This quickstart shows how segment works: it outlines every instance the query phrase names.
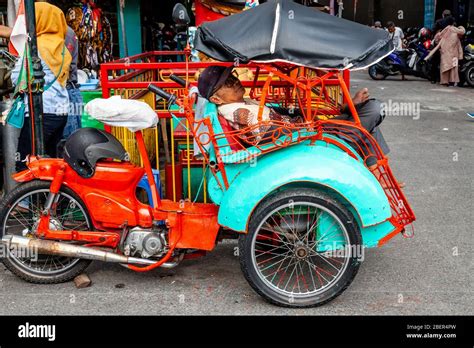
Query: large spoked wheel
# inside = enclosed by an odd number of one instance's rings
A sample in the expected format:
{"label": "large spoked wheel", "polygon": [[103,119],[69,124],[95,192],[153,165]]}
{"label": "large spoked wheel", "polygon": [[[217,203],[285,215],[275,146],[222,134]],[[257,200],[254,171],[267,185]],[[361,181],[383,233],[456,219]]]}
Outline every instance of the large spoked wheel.
{"label": "large spoked wheel", "polygon": [[[0,207],[0,215],[1,237],[8,235],[14,235],[32,238],[36,238],[34,231],[36,230],[40,215],[49,193],[50,182],[38,181],[33,181],[21,185],[13,190],[3,201]],[[48,284],[59,283],[71,280],[78,275],[90,264],[90,260],[79,259],[53,255],[36,254],[26,250],[5,250],[7,255],[2,255],[2,262],[12,273],[25,280],[32,283]],[[65,230],[90,230],[91,226],[90,218],[84,205],[74,192],[66,187],[62,187],[54,202],[51,216],[50,229]]]}
{"label": "large spoked wheel", "polygon": [[241,268],[247,280],[254,290],[268,301],[274,304],[287,307],[313,307],[325,304],[340,295],[350,284],[356,275],[360,265],[361,247],[361,238],[357,223],[345,207],[326,194],[317,190],[302,188],[281,191],[259,205],[251,218],[248,234],[240,236],[239,245]]}

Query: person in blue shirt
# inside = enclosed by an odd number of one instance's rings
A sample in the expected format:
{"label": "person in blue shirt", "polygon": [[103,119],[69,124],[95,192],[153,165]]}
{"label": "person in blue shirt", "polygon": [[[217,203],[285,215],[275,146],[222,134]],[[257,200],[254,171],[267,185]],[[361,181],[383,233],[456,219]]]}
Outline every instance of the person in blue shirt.
{"label": "person in blue shirt", "polygon": [[[57,157],[57,146],[62,137],[69,110],[69,98],[66,86],[69,74],[69,70],[72,58],[70,53],[65,47],[65,40],[67,29],[66,21],[63,12],[56,6],[43,2],[36,2],[35,6],[36,14],[36,26],[38,46],[38,51],[45,77],[45,89],[43,93],[43,136],[45,152],[48,157]],[[26,108],[24,125],[20,134],[17,151],[19,156],[19,161],[15,162],[17,171],[26,169],[26,158],[31,152],[31,123],[26,94],[25,98]],[[21,56],[12,72],[12,82],[17,83],[22,62]]]}

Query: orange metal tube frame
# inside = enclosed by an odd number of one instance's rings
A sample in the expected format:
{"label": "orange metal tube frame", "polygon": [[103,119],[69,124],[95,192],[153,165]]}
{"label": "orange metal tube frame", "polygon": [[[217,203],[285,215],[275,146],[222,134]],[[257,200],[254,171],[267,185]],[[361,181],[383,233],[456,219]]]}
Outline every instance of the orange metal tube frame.
{"label": "orange metal tube frame", "polygon": [[148,156],[142,133],[141,131],[137,131],[135,134],[137,141],[138,148],[141,156],[148,179],[150,186],[152,197],[152,201],[155,208],[161,208],[161,199],[158,194],[157,190],[157,186],[154,177],[151,165]]}

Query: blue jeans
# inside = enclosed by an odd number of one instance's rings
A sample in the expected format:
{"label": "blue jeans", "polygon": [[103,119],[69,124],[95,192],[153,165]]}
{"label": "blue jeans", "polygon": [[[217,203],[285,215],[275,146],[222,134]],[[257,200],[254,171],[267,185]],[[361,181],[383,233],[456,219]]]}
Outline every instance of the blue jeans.
{"label": "blue jeans", "polygon": [[83,100],[82,96],[79,89],[74,87],[69,87],[68,85],[67,91],[68,91],[70,106],[70,112],[67,118],[67,122],[63,132],[63,138],[66,139],[75,131],[81,127],[81,115]]}
{"label": "blue jeans", "polygon": [[[65,125],[67,120],[66,116],[51,114],[43,114],[43,137],[45,154],[54,159],[57,155],[57,146],[62,136]],[[27,155],[31,153],[31,121],[30,117],[25,117],[24,125],[20,134],[17,151],[20,156],[20,161],[16,161],[16,170],[19,171],[27,169],[26,165],[24,161]]]}

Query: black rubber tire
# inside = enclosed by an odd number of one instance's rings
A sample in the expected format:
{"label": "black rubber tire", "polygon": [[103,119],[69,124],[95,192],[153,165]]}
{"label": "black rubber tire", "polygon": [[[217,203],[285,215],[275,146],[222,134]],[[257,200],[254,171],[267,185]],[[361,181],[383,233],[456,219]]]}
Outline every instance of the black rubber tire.
{"label": "black rubber tire", "polygon": [[465,80],[470,87],[474,87],[474,64],[470,64],[466,69],[464,76]]}
{"label": "black rubber tire", "polygon": [[333,300],[347,289],[357,274],[361,261],[356,257],[352,257],[349,261],[347,268],[338,281],[325,292],[306,298],[290,298],[273,290],[260,279],[252,261],[251,249],[254,235],[261,222],[269,213],[283,204],[288,203],[291,199],[294,203],[303,202],[311,202],[319,204],[323,206],[332,212],[339,218],[346,228],[350,242],[353,247],[357,247],[362,245],[362,240],[358,225],[354,218],[344,206],[326,194],[315,189],[305,188],[295,188],[278,192],[261,203],[255,210],[250,220],[248,234],[242,234],[239,238],[239,252],[241,269],[246,279],[254,290],[268,302],[282,307],[295,308],[305,308],[321,306]]}
{"label": "black rubber tire", "polygon": [[368,73],[369,71],[369,76],[374,80],[384,80],[386,79],[388,75],[387,74],[383,74],[379,73],[376,65],[372,65],[374,66],[369,67]]}
{"label": "black rubber tire", "polygon": [[[81,259],[71,268],[53,275],[49,275],[39,274],[20,266],[16,263],[11,261],[9,257],[2,257],[1,260],[7,269],[20,278],[28,282],[38,284],[55,284],[70,281],[83,272],[90,264],[92,260]],[[0,205],[0,238],[3,237],[4,233],[3,227],[6,216],[12,204],[29,192],[40,189],[48,189],[52,183],[48,181],[35,180],[27,183],[21,184],[9,193],[2,201]],[[89,226],[92,226],[91,220],[87,209],[81,200],[73,191],[63,185],[59,191],[67,194],[75,199],[81,206],[85,213]]]}

